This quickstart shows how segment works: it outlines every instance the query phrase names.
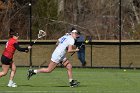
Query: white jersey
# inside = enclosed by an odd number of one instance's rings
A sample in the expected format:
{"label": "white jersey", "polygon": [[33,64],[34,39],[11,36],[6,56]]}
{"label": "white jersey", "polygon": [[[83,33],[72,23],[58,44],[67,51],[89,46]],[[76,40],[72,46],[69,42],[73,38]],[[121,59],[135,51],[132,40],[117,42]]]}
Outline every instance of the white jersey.
{"label": "white jersey", "polygon": [[66,35],[62,36],[62,37],[58,39],[59,43],[55,50],[54,51],[52,55],[51,61],[52,60],[54,62],[58,63],[64,59],[65,58],[66,50],[69,45],[74,45],[75,40],[74,39],[71,35]]}

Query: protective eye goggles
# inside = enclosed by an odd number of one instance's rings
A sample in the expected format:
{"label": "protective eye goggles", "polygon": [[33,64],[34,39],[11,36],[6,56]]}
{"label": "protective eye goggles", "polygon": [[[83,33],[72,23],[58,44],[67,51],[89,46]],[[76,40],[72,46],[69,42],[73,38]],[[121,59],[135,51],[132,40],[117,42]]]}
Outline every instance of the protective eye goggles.
{"label": "protective eye goggles", "polygon": [[17,33],[12,33],[14,34],[10,34],[10,36],[14,36],[19,37],[19,34]]}

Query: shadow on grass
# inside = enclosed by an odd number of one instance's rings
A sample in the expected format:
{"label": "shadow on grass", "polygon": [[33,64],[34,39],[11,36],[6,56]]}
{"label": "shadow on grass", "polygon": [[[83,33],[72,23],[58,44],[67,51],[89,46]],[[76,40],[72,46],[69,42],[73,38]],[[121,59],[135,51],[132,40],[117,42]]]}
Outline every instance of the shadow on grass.
{"label": "shadow on grass", "polygon": [[[63,86],[59,85],[61,86],[51,86],[54,87],[71,87],[69,86]],[[80,85],[77,87],[89,87],[86,85]]]}
{"label": "shadow on grass", "polygon": [[32,85],[26,84],[24,85],[18,85],[18,87],[35,87]]}
{"label": "shadow on grass", "polygon": [[[28,84],[24,84],[22,85],[18,85],[18,87],[49,87],[47,86],[43,85],[45,86],[41,85],[43,86],[35,85]],[[57,85],[55,86],[48,86],[51,87],[71,87],[67,85]],[[80,85],[77,87],[89,87],[86,85]]]}
{"label": "shadow on grass", "polygon": [[24,85],[18,85],[18,87],[48,87],[46,86],[42,86],[34,85],[26,84]]}
{"label": "shadow on grass", "polygon": [[[17,85],[17,87],[36,87],[36,86],[33,86],[33,85]],[[0,87],[9,87],[7,85],[0,86]],[[40,87],[42,87],[41,85]],[[39,87],[37,86],[37,87]]]}
{"label": "shadow on grass", "polygon": [[65,85],[61,86],[62,85],[58,86],[51,86],[54,87],[70,87],[68,86],[63,86]]}

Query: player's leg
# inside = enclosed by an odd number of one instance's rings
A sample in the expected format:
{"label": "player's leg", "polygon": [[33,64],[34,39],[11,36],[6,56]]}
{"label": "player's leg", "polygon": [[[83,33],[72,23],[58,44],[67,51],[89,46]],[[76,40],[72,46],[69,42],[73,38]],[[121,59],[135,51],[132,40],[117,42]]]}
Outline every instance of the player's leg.
{"label": "player's leg", "polygon": [[8,72],[10,65],[8,65],[2,64],[2,71],[0,73],[0,77],[5,76]]}
{"label": "player's leg", "polygon": [[56,68],[57,64],[58,63],[54,63],[56,62],[51,61],[48,66],[47,68],[36,69],[36,70],[29,69],[28,74],[28,78],[27,76],[28,80],[29,80],[31,76],[32,76],[38,73],[50,73],[51,72]]}
{"label": "player's leg", "polygon": [[76,80],[73,80],[72,73],[72,66],[70,62],[69,61],[69,60],[66,61],[64,61],[63,64],[66,68],[67,70],[68,77],[69,79],[70,87],[74,87],[79,85],[81,83]]}
{"label": "player's leg", "polygon": [[73,81],[72,74],[72,66],[70,62],[69,61],[68,59],[67,61],[62,64],[66,67],[69,80],[71,82],[72,79]]}
{"label": "player's leg", "polygon": [[30,69],[28,70],[27,79],[29,80],[31,76],[35,75],[37,73],[49,73],[53,71],[57,65],[61,60],[60,60],[62,55],[58,55],[60,54],[56,52],[53,52],[51,59],[51,61],[48,66],[48,68],[43,68],[35,70]]}
{"label": "player's leg", "polygon": [[13,82],[14,77],[16,72],[16,66],[14,62],[13,61],[10,65],[11,69],[9,82],[7,86],[10,87],[17,87],[16,83]]}
{"label": "player's leg", "polygon": [[56,63],[52,61],[51,61],[48,66],[47,68],[43,68],[35,70],[33,71],[36,73],[50,73],[51,72],[56,68],[57,64],[58,63]]}
{"label": "player's leg", "polygon": [[83,48],[81,51],[81,58],[82,66],[86,66],[85,55],[85,50]]}
{"label": "player's leg", "polygon": [[2,67],[2,71],[0,73],[0,77],[5,76],[8,72],[10,65],[11,60],[6,57],[2,55],[1,58]]}
{"label": "player's leg", "polygon": [[78,59],[79,59],[82,65],[83,65],[82,56],[81,50],[77,52]]}

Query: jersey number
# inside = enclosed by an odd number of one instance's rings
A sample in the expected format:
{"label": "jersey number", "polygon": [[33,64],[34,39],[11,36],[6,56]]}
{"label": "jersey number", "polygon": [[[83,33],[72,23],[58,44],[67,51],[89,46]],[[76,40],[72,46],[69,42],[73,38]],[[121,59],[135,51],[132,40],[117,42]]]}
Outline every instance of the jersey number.
{"label": "jersey number", "polygon": [[62,44],[66,39],[67,38],[63,37],[60,42]]}

